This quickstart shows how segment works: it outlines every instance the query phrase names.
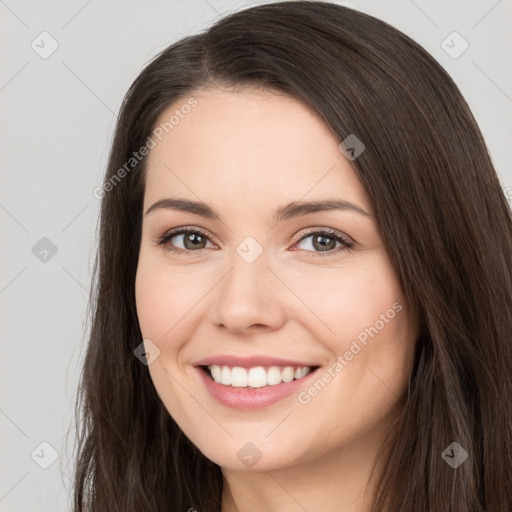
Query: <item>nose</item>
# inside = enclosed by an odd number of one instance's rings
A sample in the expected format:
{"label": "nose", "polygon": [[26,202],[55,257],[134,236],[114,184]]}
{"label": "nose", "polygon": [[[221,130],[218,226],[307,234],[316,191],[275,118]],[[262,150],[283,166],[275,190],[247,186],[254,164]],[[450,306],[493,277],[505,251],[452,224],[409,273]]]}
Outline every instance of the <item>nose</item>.
{"label": "nose", "polygon": [[237,335],[243,335],[256,330],[270,330],[279,329],[285,321],[285,311],[284,302],[286,298],[283,285],[270,268],[264,254],[260,255],[255,261],[249,263],[235,254],[232,261],[232,266],[214,289],[216,290],[209,316],[210,321],[217,327],[222,327]]}

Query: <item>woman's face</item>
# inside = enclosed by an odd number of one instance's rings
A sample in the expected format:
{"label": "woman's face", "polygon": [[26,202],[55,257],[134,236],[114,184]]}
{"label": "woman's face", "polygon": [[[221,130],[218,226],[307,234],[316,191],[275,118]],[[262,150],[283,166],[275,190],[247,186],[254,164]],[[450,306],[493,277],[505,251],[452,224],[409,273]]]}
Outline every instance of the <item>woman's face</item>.
{"label": "woman's face", "polygon": [[[149,356],[149,372],[163,404],[191,441],[209,458],[224,468],[264,470],[282,468],[331,456],[348,447],[367,448],[384,434],[397,413],[398,401],[406,387],[415,339],[408,327],[408,312],[404,296],[383,244],[368,196],[327,126],[309,107],[287,96],[247,89],[237,93],[214,89],[178,101],[161,115],[158,124],[173,120],[158,131],[148,158],[141,245],[136,280],[136,302],[140,326]],[[194,233],[173,233],[161,244],[157,243],[168,231],[189,227]]]}

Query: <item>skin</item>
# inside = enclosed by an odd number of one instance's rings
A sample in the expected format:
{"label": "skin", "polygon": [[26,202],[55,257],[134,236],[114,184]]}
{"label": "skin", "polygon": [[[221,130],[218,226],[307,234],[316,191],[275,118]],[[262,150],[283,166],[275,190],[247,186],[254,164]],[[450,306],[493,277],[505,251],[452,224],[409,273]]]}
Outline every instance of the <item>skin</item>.
{"label": "skin", "polygon": [[[199,103],[149,152],[143,212],[160,199],[174,197],[206,202],[218,212],[221,219],[207,219],[191,213],[157,208],[144,216],[136,285],[136,302],[142,336],[158,347],[160,355],[148,366],[153,383],[167,410],[201,452],[221,467],[224,478],[222,511],[335,511],[368,511],[374,483],[370,475],[385,434],[399,412],[411,365],[416,334],[410,328],[404,295],[383,243],[369,199],[350,162],[341,152],[327,125],[307,105],[284,95],[256,89],[233,90],[209,89],[192,95]],[[396,302],[402,307],[361,349],[307,404],[300,403],[295,394],[261,411],[238,411],[221,405],[212,398],[199,379],[194,364],[202,358],[222,354],[261,354],[321,364],[320,377],[349,349],[359,333],[377,322]],[[370,213],[369,217],[350,210],[321,211],[275,223],[272,211],[290,202],[342,198]],[[167,248],[190,249],[190,254],[175,254],[156,242],[167,230],[184,226],[200,228],[208,234],[205,243],[184,245],[186,235],[177,235],[167,243]],[[326,250],[313,245],[314,234],[326,228],[334,229],[356,243],[350,251],[330,239]],[[248,264],[235,250],[247,236],[252,236],[264,250],[254,262]],[[257,447],[262,457],[248,469],[236,454],[248,441]],[[164,111],[158,122],[163,122],[189,98],[182,99]]]}

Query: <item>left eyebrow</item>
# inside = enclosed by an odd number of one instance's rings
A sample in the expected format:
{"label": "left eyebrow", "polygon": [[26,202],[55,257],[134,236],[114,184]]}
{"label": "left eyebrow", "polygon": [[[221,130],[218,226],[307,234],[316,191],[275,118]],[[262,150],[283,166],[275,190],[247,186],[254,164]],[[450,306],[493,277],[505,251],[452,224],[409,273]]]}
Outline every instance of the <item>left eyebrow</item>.
{"label": "left eyebrow", "polygon": [[347,201],[336,199],[325,199],[327,200],[322,200],[303,202],[293,202],[276,210],[274,214],[274,220],[277,222],[291,218],[321,211],[339,210],[344,211],[351,211],[367,217],[373,219],[373,215],[357,205]]}
{"label": "left eyebrow", "polygon": [[[276,222],[321,211],[329,211],[333,210],[350,211],[360,214],[373,220],[374,216],[359,206],[347,201],[336,199],[328,199],[313,201],[293,202],[279,208],[275,211],[273,217]],[[220,216],[212,207],[205,203],[186,199],[176,198],[166,198],[158,201],[148,208],[145,214],[147,215],[152,211],[159,209],[170,209],[195,214],[208,219],[220,219]]]}

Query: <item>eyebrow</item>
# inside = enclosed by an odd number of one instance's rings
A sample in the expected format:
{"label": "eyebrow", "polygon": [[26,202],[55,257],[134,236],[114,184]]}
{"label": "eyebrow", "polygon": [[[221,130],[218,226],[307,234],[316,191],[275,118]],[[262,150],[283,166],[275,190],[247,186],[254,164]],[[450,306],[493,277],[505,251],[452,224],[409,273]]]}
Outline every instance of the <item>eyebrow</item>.
{"label": "eyebrow", "polygon": [[[324,200],[293,202],[278,208],[274,213],[273,218],[277,222],[300,216],[322,211],[340,210],[343,211],[351,211],[367,217],[373,220],[373,215],[356,205],[347,201],[336,199],[326,199]],[[220,215],[208,204],[187,199],[175,198],[166,198],[158,201],[148,208],[145,214],[146,216],[151,212],[159,209],[180,211],[194,214],[209,219],[220,219]]]}

